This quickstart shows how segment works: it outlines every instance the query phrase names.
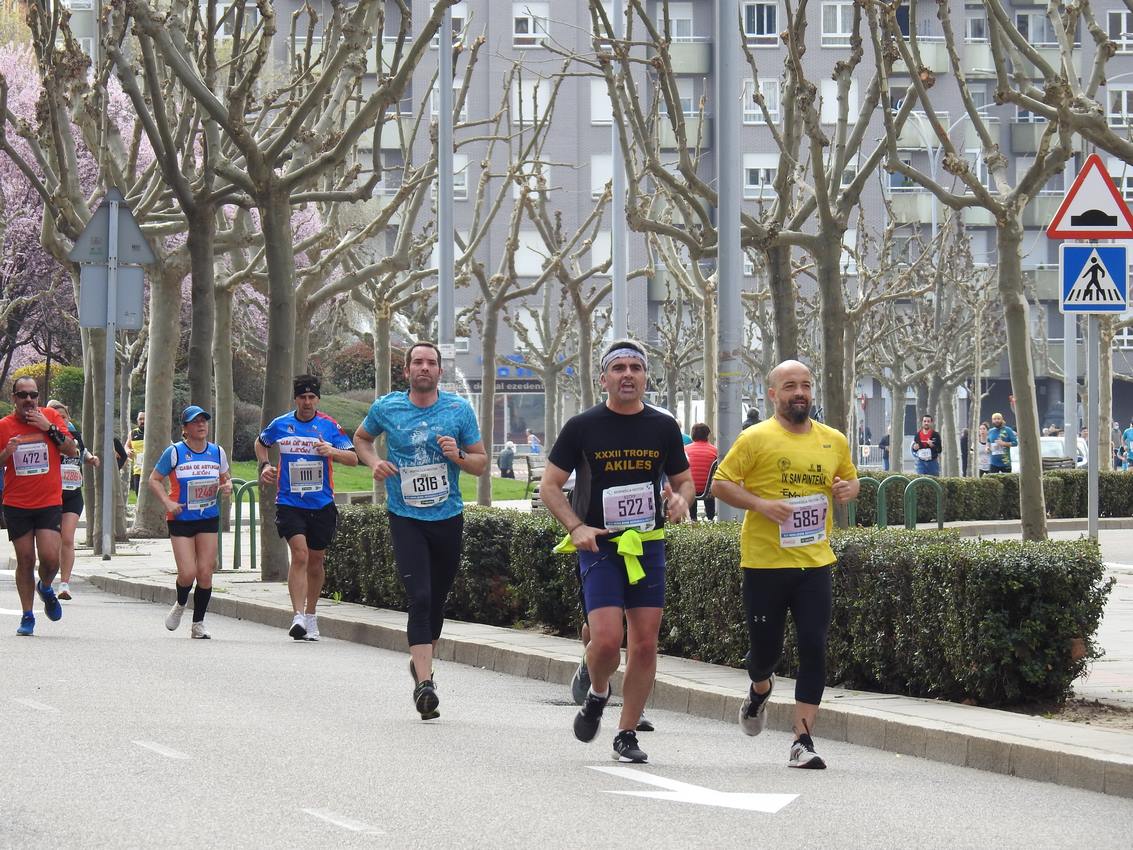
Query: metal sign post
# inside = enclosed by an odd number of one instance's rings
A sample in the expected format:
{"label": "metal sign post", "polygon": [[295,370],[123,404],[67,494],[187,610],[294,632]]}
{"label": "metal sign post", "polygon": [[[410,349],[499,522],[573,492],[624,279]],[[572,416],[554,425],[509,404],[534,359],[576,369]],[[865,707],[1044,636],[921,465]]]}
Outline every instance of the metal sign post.
{"label": "metal sign post", "polygon": [[1087,324],[1088,396],[1090,400],[1088,416],[1088,457],[1087,461],[1088,489],[1088,535],[1091,540],[1098,541],[1099,489],[1099,463],[1098,448],[1100,444],[1099,434],[1100,420],[1100,360],[1099,343],[1100,329],[1097,314],[1090,314]]}
{"label": "metal sign post", "polygon": [[[155,257],[119,190],[111,187],[67,256],[70,260],[83,264],[80,273],[80,327],[105,328],[103,439],[101,473],[102,554],[105,561],[110,559],[113,547],[114,505],[113,485],[117,467],[113,460],[116,353],[116,334],[118,329],[140,329],[142,325],[142,276],[140,268],[120,267],[120,263],[147,265],[156,261]],[[120,280],[127,284],[125,293],[119,293]]]}

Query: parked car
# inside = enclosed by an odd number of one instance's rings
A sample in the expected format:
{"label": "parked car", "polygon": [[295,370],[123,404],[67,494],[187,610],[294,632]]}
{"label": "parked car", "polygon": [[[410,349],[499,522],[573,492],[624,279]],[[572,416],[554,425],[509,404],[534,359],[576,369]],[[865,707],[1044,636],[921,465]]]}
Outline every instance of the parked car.
{"label": "parked car", "polygon": [[[1086,440],[1080,437],[1077,438],[1077,456],[1073,459],[1065,456],[1064,438],[1052,436],[1041,436],[1041,453],[1043,470],[1054,469],[1063,469],[1084,468],[1087,462],[1088,450]],[[1021,470],[1020,452],[1017,447],[1011,450],[1011,466],[1012,472],[1017,473]]]}

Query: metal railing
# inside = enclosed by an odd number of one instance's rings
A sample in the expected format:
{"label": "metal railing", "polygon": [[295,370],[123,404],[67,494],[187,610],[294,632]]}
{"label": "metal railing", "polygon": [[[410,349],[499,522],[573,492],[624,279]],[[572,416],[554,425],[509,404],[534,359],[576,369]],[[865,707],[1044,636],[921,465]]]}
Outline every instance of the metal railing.
{"label": "metal railing", "polygon": [[[233,495],[234,508],[233,517],[233,532],[234,536],[232,569],[241,569],[242,554],[241,549],[242,515],[244,496],[248,495],[248,524],[250,569],[254,571],[257,567],[256,542],[257,535],[256,520],[256,506],[258,498],[258,480],[247,481],[240,479],[233,479],[234,490]],[[223,549],[223,523],[218,538],[218,568],[220,568]]]}
{"label": "metal railing", "polygon": [[[919,477],[912,479],[900,474],[888,476],[880,481],[872,478],[860,478],[860,486],[867,489],[871,486],[875,491],[876,513],[876,524],[878,528],[886,528],[888,524],[888,495],[887,490],[892,482],[905,482],[901,491],[902,495],[906,529],[915,530],[917,523],[917,491],[926,487],[933,489],[936,497],[936,520],[938,529],[944,529],[944,512],[943,507],[944,487],[933,477]],[[857,517],[857,499],[849,504],[847,516],[849,526],[855,526]]]}

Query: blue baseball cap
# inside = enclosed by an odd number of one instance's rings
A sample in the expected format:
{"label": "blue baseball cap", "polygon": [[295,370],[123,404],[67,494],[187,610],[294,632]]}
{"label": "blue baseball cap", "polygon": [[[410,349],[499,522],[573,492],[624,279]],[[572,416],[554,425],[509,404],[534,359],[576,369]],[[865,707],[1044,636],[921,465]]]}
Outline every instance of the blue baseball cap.
{"label": "blue baseball cap", "polygon": [[203,415],[206,421],[211,420],[211,415],[201,407],[197,405],[190,405],[184,409],[181,419],[182,424],[187,424],[196,418]]}

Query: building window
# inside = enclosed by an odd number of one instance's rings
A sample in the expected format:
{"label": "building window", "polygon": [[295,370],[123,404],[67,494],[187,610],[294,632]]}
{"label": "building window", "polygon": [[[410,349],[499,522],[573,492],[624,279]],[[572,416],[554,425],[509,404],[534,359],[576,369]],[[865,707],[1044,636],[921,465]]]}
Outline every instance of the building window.
{"label": "building window", "polygon": [[840,186],[843,190],[849,187],[857,177],[857,171],[856,166],[851,166],[842,171]]}
{"label": "building window", "polygon": [[1058,45],[1057,38],[1052,24],[1044,11],[1036,9],[1015,13],[1016,26],[1021,36],[1036,47],[1053,47]]}
{"label": "building window", "polygon": [[903,3],[896,9],[896,19],[899,31],[907,39],[910,35],[910,9],[908,3]]}
{"label": "building window", "polygon": [[[891,193],[896,193],[916,191],[921,188],[919,184],[906,175],[897,171],[888,174],[888,186]],[[903,163],[911,168],[913,159],[909,156],[899,158]]]}
{"label": "building window", "polygon": [[[675,77],[675,83],[678,106],[682,114],[687,116],[695,114],[693,90],[693,79],[689,77]],[[668,105],[662,95],[659,104],[659,110],[662,115],[668,114]]]}
{"label": "building window", "polygon": [[966,158],[969,166],[978,182],[990,191],[995,191],[994,186],[991,180],[986,160],[983,156],[981,150],[970,150],[966,152]]}
{"label": "building window", "polygon": [[1107,163],[1107,171],[1123,198],[1128,201],[1133,200],[1133,167],[1118,158],[1108,158]]}
{"label": "building window", "polygon": [[[453,200],[466,200],[468,195],[468,172],[469,158],[467,154],[453,154]],[[438,195],[439,184],[434,182],[432,193],[434,198]]]}
{"label": "building window", "polygon": [[513,47],[540,47],[548,33],[549,3],[517,2],[513,4]]}
{"label": "building window", "polygon": [[470,338],[466,336],[457,336],[454,338],[455,352],[458,353],[469,353],[470,349]]}
{"label": "building window", "polygon": [[[216,8],[217,20],[217,36],[223,38],[232,38],[235,33],[236,6],[218,3]],[[243,18],[241,26],[241,37],[246,40],[253,32],[260,21],[259,9],[253,4],[245,4],[243,12]],[[200,10],[202,22],[207,20],[207,4],[202,4]],[[315,53],[312,49],[312,58]]]}
{"label": "building window", "polygon": [[[431,91],[430,100],[430,107],[432,118],[439,118],[439,108],[440,98],[439,83],[435,83]],[[463,79],[457,79],[453,81],[453,99],[454,105],[460,93],[463,83]],[[466,98],[459,115],[456,120],[459,122],[466,122],[468,119],[468,104]]]}
{"label": "building window", "polygon": [[778,27],[777,20],[778,4],[777,0],[773,2],[747,2],[743,4],[742,10],[744,35],[751,46],[776,46],[778,42]]}
{"label": "building window", "polygon": [[843,241],[840,265],[844,274],[849,275],[857,275],[857,233],[856,229],[847,229],[843,235]]}
{"label": "building window", "polygon": [[527,125],[539,120],[546,114],[548,103],[551,93],[551,86],[549,81],[544,79],[521,79],[513,83],[511,97],[512,119],[517,124]]}
{"label": "building window", "polygon": [[605,190],[606,185],[612,180],[613,173],[612,154],[591,154],[590,163],[590,184],[592,197],[599,197]]}
{"label": "building window", "polygon": [[72,11],[93,10],[93,0],[69,0],[64,4]]}
{"label": "building window", "polygon": [[1123,350],[1133,350],[1133,328],[1129,327],[1123,327],[1115,332],[1113,339],[1114,347]]}
{"label": "building window", "polygon": [[965,5],[965,40],[970,43],[988,42],[988,25],[986,9],[982,3],[975,5]]}
{"label": "building window", "polygon": [[[693,4],[686,2],[670,2],[668,6],[669,28],[670,41],[675,42],[689,42],[693,40]],[[663,4],[658,4],[656,16],[656,25],[659,32],[664,35],[665,18]]]}
{"label": "building window", "polygon": [[1107,16],[1108,24],[1108,37],[1116,43],[1119,54],[1133,52],[1133,12],[1125,11],[1109,11]]}
{"label": "building window", "polygon": [[[830,79],[821,80],[820,93],[821,100],[820,121],[824,124],[836,124],[839,116],[838,91],[838,81]],[[858,82],[855,78],[850,84],[847,94],[847,125],[855,125],[859,110],[859,87]]]}
{"label": "building window", "polygon": [[748,200],[763,199],[772,199],[776,197],[775,184],[779,159],[779,154],[761,153],[744,154],[743,165],[743,197]]}
{"label": "building window", "polygon": [[590,121],[592,125],[611,125],[613,121],[613,107],[609,95],[609,91],[605,79],[590,79]]}
{"label": "building window", "polygon": [[750,255],[745,251],[743,255],[743,275],[746,277],[754,277],[755,273],[755,265]]}
{"label": "building window", "polygon": [[[451,7],[450,13],[452,29],[452,43],[457,44],[461,43],[465,24],[468,15],[467,8],[467,3],[462,1]],[[440,36],[438,28],[438,32],[434,37],[431,43],[432,48],[438,47]]]}
{"label": "building window", "polygon": [[1029,124],[1046,123],[1046,117],[1026,109],[1018,106],[1016,108],[1016,122]]}
{"label": "building window", "polygon": [[1109,85],[1107,95],[1107,120],[1109,125],[1123,127],[1132,124],[1130,118],[1133,113],[1133,86],[1123,85]]}
{"label": "building window", "polygon": [[[780,81],[776,79],[759,79],[759,87],[772,123],[778,123],[780,116]],[[745,84],[743,100],[744,105],[743,114],[743,123],[748,124],[765,124],[764,112],[754,100],[753,95],[753,80],[748,80]]]}
{"label": "building window", "polygon": [[834,0],[822,3],[822,45],[826,47],[849,47],[852,32],[854,4],[851,0]]}

